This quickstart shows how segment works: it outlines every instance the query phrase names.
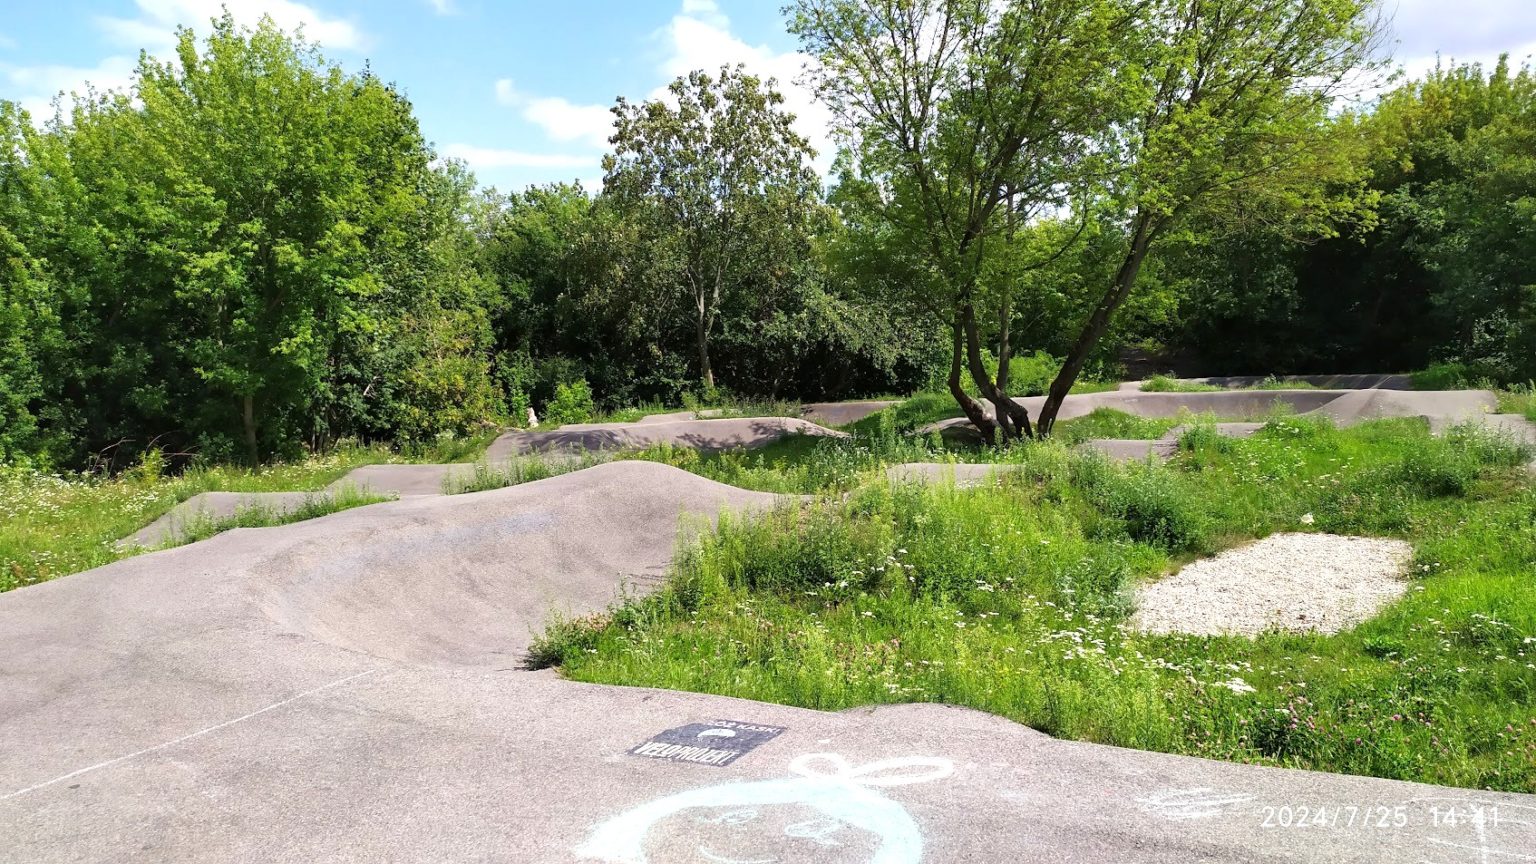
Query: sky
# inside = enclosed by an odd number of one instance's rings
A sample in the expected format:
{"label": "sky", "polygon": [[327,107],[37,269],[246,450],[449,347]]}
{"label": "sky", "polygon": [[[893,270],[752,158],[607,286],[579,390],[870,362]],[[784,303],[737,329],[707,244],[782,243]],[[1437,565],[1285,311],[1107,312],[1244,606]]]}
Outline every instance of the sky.
{"label": "sky", "polygon": [[[140,50],[168,57],[178,24],[203,32],[224,5],[242,22],[253,23],[266,13],[287,30],[301,26],[331,60],[354,72],[368,64],[377,75],[400,86],[412,101],[424,133],[442,156],[465,160],[482,184],[515,191],[529,184],[578,179],[590,189],[599,185],[614,99],[650,99],[679,74],[739,62],[758,75],[777,79],[801,131],[820,151],[819,168],[830,165],[829,113],[795,82],[805,61],[782,21],[780,0],[223,0],[0,0],[0,99],[16,100],[37,116],[51,116],[50,101],[58,92],[121,88],[129,84]],[[1385,49],[1411,75],[1433,68],[1437,58],[1490,63],[1506,51],[1519,61],[1536,55],[1536,0],[1384,0],[1392,23]]]}

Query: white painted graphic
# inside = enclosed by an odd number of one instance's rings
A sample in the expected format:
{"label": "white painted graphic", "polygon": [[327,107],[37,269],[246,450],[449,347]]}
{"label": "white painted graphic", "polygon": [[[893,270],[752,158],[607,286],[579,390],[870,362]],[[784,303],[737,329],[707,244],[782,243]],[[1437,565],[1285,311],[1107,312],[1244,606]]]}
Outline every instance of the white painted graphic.
{"label": "white painted graphic", "polygon": [[1223,791],[1205,787],[1196,787],[1183,789],[1163,789],[1145,798],[1136,799],[1143,812],[1172,821],[1183,821],[1204,819],[1241,812],[1243,806],[1255,800],[1253,795]]}
{"label": "white painted graphic", "polygon": [[923,834],[904,807],[875,789],[935,781],[952,775],[954,768],[948,759],[916,757],[886,759],[856,767],[838,754],[816,753],[799,756],[788,765],[792,778],[752,782],[734,782],[685,791],[644,804],[601,824],[576,851],[581,858],[619,864],[650,864],[652,860],[705,862],[709,864],[790,864],[794,862],[866,862],[870,864],[918,864],[922,858]]}

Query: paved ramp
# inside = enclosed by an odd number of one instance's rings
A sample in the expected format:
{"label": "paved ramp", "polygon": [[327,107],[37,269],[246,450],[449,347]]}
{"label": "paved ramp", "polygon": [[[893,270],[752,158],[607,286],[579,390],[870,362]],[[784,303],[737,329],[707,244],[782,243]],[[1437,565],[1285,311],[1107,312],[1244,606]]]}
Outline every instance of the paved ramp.
{"label": "paved ramp", "polygon": [[587,612],[609,600],[626,575],[659,574],[680,514],[772,505],[774,498],[733,490],[661,465],[625,461],[494,493],[401,501],[278,528],[246,530],[0,595],[0,836],[1,862],[531,862],[1080,862],[1517,860],[1536,845],[1536,798],[1238,765],[1058,741],[987,714],[933,705],[891,706],[832,714],[702,695],[569,683],[546,673],[517,672],[517,651],[547,603]]}
{"label": "paved ramp", "polygon": [[[649,415],[633,423],[573,424],[546,431],[508,431],[491,443],[481,462],[494,468],[524,455],[549,460],[570,460],[587,453],[647,447],[665,444],[710,452],[733,449],[755,449],[792,435],[848,437],[843,433],[797,418],[749,418],[707,419],[718,410]],[[180,503],[148,525],[118,543],[120,548],[157,548],[178,539],[190,526],[204,521],[229,519],[244,510],[263,509],[278,514],[293,512],[310,500],[331,496],[344,489],[379,496],[400,498],[444,494],[457,484],[473,477],[478,466],[471,463],[445,464],[380,464],[358,467],[321,491],[261,493],[202,492]],[[841,403],[824,403],[819,409],[830,412],[872,413],[871,405],[895,403],[845,403],[851,407],[840,408]]]}
{"label": "paved ramp", "polygon": [[838,432],[798,418],[769,417],[684,420],[667,419],[656,422],[597,424],[582,424],[545,431],[519,431],[507,433],[493,443],[486,456],[493,461],[521,454],[555,452],[586,452],[649,447],[659,445],[681,446],[708,452],[736,449],[752,449],[768,445],[790,435],[846,437],[845,433]]}
{"label": "paved ramp", "polygon": [[1518,861],[1536,847],[1536,798],[1239,765],[1057,741],[991,715],[933,705],[891,706],[833,714],[702,695],[577,684],[518,670],[519,652],[550,610],[597,611],[629,581],[642,591],[665,569],[680,520],[780,503],[653,463],[619,462],[496,492],[402,500],[277,528],[247,529],[0,595],[0,862],[493,862],[921,862]]}
{"label": "paved ramp", "polygon": [[823,403],[809,403],[801,407],[801,416],[808,421],[827,426],[845,426],[855,423],[881,411],[899,404],[901,400],[872,400],[866,401]]}
{"label": "paved ramp", "polygon": [[[1388,417],[1422,417],[1437,431],[1459,423],[1481,423],[1509,429],[1523,428],[1524,418],[1497,414],[1498,402],[1496,394],[1485,390],[1417,391],[1367,389],[1363,390],[1244,390],[1186,393],[1143,392],[1131,390],[1069,395],[1063,402],[1057,420],[1080,418],[1104,407],[1147,418],[1178,417],[1181,413],[1208,414],[1230,421],[1261,421],[1278,407],[1300,415],[1325,416],[1341,427]],[[918,431],[925,434],[971,428],[968,420],[962,416],[932,424]],[[1044,396],[1014,399],[1036,419],[1044,403]],[[989,402],[985,406],[987,417],[995,416]]]}

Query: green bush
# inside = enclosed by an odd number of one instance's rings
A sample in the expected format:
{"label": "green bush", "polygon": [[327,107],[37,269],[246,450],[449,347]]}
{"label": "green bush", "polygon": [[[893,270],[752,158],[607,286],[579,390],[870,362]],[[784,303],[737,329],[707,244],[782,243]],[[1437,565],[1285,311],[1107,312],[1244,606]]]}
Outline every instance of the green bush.
{"label": "green bush", "polygon": [[1494,379],[1493,370],[1477,364],[1457,362],[1434,363],[1425,369],[1412,373],[1411,377],[1414,390],[1452,390],[1479,387]]}
{"label": "green bush", "polygon": [[1104,515],[1118,522],[1130,538],[1168,551],[1205,552],[1211,549],[1208,520],[1191,490],[1182,484],[1176,472],[1163,466],[1134,464],[1123,468],[1108,467],[1107,460],[1094,460],[1104,464],[1082,474],[1083,489],[1091,503]]}
{"label": "green bush", "polygon": [[550,402],[546,404],[543,422],[552,425],[559,425],[586,422],[592,417],[596,410],[590,387],[584,378],[579,378],[572,382],[558,384]]}

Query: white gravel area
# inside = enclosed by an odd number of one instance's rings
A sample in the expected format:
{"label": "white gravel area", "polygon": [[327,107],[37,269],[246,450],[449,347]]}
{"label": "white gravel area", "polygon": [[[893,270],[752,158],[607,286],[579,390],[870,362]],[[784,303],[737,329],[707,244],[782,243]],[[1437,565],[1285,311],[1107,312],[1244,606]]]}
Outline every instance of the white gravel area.
{"label": "white gravel area", "polygon": [[1128,625],[1143,632],[1254,635],[1269,630],[1334,633],[1361,623],[1408,590],[1403,574],[1412,556],[1411,546],[1402,540],[1309,533],[1284,533],[1190,564],[1178,572],[1137,589],[1137,610]]}

